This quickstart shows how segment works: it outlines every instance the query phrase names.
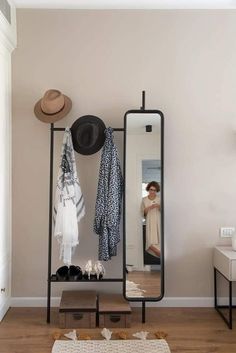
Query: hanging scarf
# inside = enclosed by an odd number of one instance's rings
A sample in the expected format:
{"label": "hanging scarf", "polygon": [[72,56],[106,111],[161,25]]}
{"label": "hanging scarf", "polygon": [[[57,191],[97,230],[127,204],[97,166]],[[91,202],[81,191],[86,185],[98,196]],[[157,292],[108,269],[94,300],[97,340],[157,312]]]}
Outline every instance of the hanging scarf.
{"label": "hanging scarf", "polygon": [[60,259],[62,259],[65,264],[70,265],[73,251],[79,243],[79,236],[78,223],[85,214],[85,209],[83,197],[77,175],[74,151],[73,146],[70,129],[66,127],[64,135],[61,156],[61,161],[58,174],[56,190],[54,213],[54,222],[55,226],[54,231],[54,235],[60,244]]}
{"label": "hanging scarf", "polygon": [[97,196],[95,209],[94,232],[99,235],[99,260],[107,261],[117,254],[117,245],[120,240],[120,230],[119,230],[121,215],[121,207],[123,183],[119,158],[117,149],[113,141],[113,129],[109,127],[110,128],[105,129],[105,141],[102,152],[99,176]]}

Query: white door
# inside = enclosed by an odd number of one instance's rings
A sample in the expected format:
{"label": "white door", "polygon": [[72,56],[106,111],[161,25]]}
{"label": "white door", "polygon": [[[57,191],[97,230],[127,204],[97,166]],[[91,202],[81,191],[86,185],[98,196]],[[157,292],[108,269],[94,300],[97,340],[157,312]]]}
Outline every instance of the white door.
{"label": "white door", "polygon": [[11,294],[10,278],[11,270],[11,107],[10,76],[11,55],[7,49],[0,43],[0,320],[2,319],[9,307]]}
{"label": "white door", "polygon": [[11,171],[12,167],[11,162],[11,93],[11,54],[16,46],[16,14],[15,7],[12,0],[1,0],[0,13],[0,322],[10,306],[11,292],[11,223],[11,201],[12,197],[11,186],[12,182]]}

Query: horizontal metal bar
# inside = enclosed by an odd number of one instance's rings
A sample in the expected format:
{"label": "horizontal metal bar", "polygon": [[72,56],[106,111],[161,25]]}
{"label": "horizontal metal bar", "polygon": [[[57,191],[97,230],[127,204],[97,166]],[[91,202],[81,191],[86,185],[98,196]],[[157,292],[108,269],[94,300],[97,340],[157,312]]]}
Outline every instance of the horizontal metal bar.
{"label": "horizontal metal bar", "polygon": [[51,278],[51,282],[77,282],[75,283],[82,282],[90,283],[93,282],[123,282],[123,278],[105,278],[98,280],[100,279],[90,279],[92,280],[85,279],[81,279],[76,281],[70,280],[58,280],[56,277],[56,275],[52,275]]}
{"label": "horizontal metal bar", "polygon": [[[54,131],[65,131],[65,128],[61,128],[59,127],[57,128],[55,127],[51,129]],[[124,128],[113,128],[113,131],[124,131]]]}
{"label": "horizontal metal bar", "polygon": [[56,131],[65,131],[65,128],[59,128],[61,127],[55,128],[55,127],[51,130]]}

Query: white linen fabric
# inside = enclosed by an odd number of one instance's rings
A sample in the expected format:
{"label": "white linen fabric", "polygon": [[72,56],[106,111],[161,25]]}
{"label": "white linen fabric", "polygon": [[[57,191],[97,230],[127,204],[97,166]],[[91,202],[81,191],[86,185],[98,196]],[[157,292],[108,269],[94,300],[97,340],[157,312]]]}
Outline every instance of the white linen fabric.
{"label": "white linen fabric", "polygon": [[146,239],[145,250],[154,256],[158,256],[150,249],[150,246],[153,246],[160,250],[161,227],[161,216],[160,209],[156,208],[149,210],[146,216],[144,214],[144,209],[154,204],[156,204],[160,206],[160,196],[156,195],[155,199],[151,200],[150,200],[148,196],[144,197],[142,201],[141,207],[142,217],[145,217],[146,221]]}
{"label": "white linen fabric", "polygon": [[75,248],[79,243],[79,233],[78,224],[83,216],[85,215],[85,210],[84,201],[77,174],[74,151],[73,146],[70,129],[67,127],[64,134],[61,156],[61,161],[59,169],[56,188],[55,203],[53,215],[54,219],[54,235],[60,244],[60,257],[66,265],[70,265],[73,252]]}

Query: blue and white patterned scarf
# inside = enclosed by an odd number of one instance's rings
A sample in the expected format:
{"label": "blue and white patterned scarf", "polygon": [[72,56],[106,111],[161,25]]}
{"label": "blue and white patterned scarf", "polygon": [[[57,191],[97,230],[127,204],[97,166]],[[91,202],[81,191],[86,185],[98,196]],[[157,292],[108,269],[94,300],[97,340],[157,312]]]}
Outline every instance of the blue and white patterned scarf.
{"label": "blue and white patterned scarf", "polygon": [[74,151],[73,146],[70,129],[66,127],[64,135],[61,156],[61,161],[58,174],[56,189],[55,205],[53,214],[55,227],[54,231],[54,235],[58,240],[60,244],[60,257],[66,265],[70,265],[73,251],[79,243],[79,236],[78,223],[85,214],[85,210],[84,201],[80,186],[79,180],[77,175]]}
{"label": "blue and white patterned scarf", "polygon": [[113,141],[113,129],[109,127],[110,128],[105,129],[105,133],[106,137],[102,152],[99,176],[97,196],[95,209],[94,232],[99,235],[99,260],[107,261],[117,254],[117,245],[120,240],[120,232],[121,206],[123,186],[123,181],[118,153],[117,149]]}

